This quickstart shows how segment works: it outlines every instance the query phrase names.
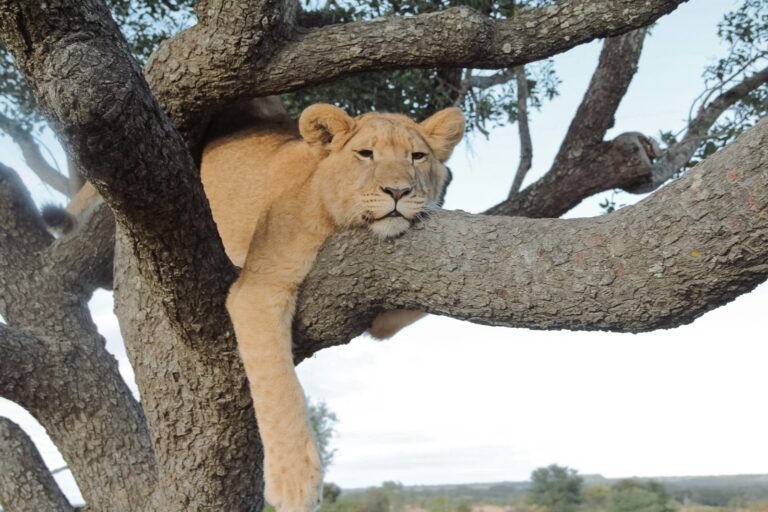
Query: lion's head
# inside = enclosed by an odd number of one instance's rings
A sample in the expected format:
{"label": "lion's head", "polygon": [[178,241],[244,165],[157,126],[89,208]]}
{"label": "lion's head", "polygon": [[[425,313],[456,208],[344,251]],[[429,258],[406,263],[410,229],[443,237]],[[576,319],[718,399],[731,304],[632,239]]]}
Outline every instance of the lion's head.
{"label": "lion's head", "polygon": [[464,117],[458,108],[444,109],[418,124],[405,116],[394,114],[369,113],[353,118],[335,106],[320,104],[307,108],[300,117],[299,128],[302,137],[319,155],[320,161],[314,177],[319,185],[324,205],[338,226],[368,225],[372,231],[382,237],[392,237],[401,234],[423,213],[438,206],[448,180],[448,171],[443,165],[464,134]]}

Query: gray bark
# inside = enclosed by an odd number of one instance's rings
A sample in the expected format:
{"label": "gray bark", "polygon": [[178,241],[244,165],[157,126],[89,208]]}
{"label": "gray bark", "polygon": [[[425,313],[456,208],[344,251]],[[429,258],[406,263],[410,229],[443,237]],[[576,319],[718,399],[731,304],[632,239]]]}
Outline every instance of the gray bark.
{"label": "gray bark", "polygon": [[32,441],[16,424],[5,418],[0,417],[0,487],[0,503],[8,512],[71,512],[73,509],[58,487],[43,461]]}
{"label": "gray bark", "polygon": [[128,353],[142,398],[142,406],[146,417],[159,470],[159,484],[156,490],[154,510],[165,512],[205,511],[210,510],[257,511],[263,506],[262,451],[244,371],[233,338],[225,345],[219,342],[214,356],[189,347],[184,336],[169,323],[156,296],[148,291],[151,286],[139,271],[131,250],[129,236],[121,234],[115,264],[115,289],[116,311]]}
{"label": "gray bark", "polygon": [[142,412],[118,372],[116,361],[104,348],[104,342],[90,318],[86,303],[101,277],[97,269],[111,249],[109,239],[94,233],[111,229],[111,216],[96,218],[84,225],[82,235],[91,241],[91,247],[74,239],[52,243],[26,190],[10,168],[0,166],[0,310],[7,323],[0,331],[0,395],[21,405],[43,425],[76,476],[83,496],[95,510],[141,510],[155,480],[154,460]]}

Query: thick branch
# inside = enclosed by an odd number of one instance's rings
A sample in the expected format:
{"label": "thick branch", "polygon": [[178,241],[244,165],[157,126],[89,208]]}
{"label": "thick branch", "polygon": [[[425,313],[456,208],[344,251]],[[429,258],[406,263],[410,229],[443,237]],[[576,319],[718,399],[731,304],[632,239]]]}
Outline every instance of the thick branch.
{"label": "thick branch", "polygon": [[153,448],[161,469],[155,498],[162,506],[157,506],[157,512],[188,512],[190,503],[196,503],[196,510],[244,511],[261,509],[263,484],[261,466],[262,450],[244,371],[234,342],[228,347],[219,347],[214,357],[208,357],[188,348],[182,336],[168,322],[156,297],[146,291],[146,280],[138,271],[139,263],[131,253],[125,236],[118,236],[115,265],[115,302],[121,330],[142,398],[142,405],[153,440]]}
{"label": "thick branch", "polygon": [[[515,66],[542,59],[596,38],[614,35],[645,26],[674,9],[685,0],[567,0],[551,7],[528,10],[508,20],[495,20],[464,7],[411,17],[395,17],[309,29],[296,28],[287,41],[273,41],[271,37],[281,38],[293,25],[293,2],[289,3],[274,19],[268,16],[265,30],[253,25],[255,17],[246,15],[233,19],[222,16],[223,24],[214,19],[202,18],[201,24],[162,44],[148,62],[146,74],[154,92],[186,138],[194,155],[199,151],[197,130],[217,108],[240,99],[284,93],[354,72],[413,67],[468,67],[496,69]],[[273,12],[274,4],[249,2],[258,9]],[[242,8],[247,15],[253,8],[249,5]]]}
{"label": "thick branch", "polygon": [[683,1],[589,0],[566,0],[554,6],[527,10],[509,20],[494,20],[464,7],[411,17],[392,17],[315,29],[296,36],[293,41],[279,51],[264,70],[256,70],[251,79],[253,94],[262,95],[286,92],[354,72],[410,67],[452,66],[495,69],[516,66],[545,58],[596,38],[615,35],[644,26],[675,9]]}
{"label": "thick branch", "polygon": [[14,170],[0,163],[0,293],[0,314],[5,315],[6,301],[11,300],[6,295],[17,287],[11,285],[18,281],[37,258],[38,253],[47,247],[53,239],[46,229],[38,212],[27,190]]}
{"label": "thick branch", "polygon": [[37,376],[46,373],[48,365],[47,360],[49,354],[40,340],[28,334],[23,333],[4,324],[0,324],[0,395],[17,403],[23,403],[32,399],[35,392]]}
{"label": "thick branch", "polygon": [[234,269],[224,253],[192,160],[182,139],[158,106],[104,4],[95,0],[40,4],[33,2],[5,2],[0,5],[0,30],[17,64],[33,88],[50,121],[62,135],[78,166],[95,186],[114,212],[116,222],[125,226],[134,241],[133,250],[146,265],[142,265],[173,323],[200,347],[213,348],[219,340],[231,338],[224,302],[228,287],[234,277]]}
{"label": "thick branch", "polygon": [[34,139],[29,131],[16,121],[7,117],[0,112],[0,129],[9,135],[20,148],[26,164],[42,181],[57,191],[69,197],[70,193],[70,189],[67,177],[62,174],[49,164],[40,151],[39,145]]}
{"label": "thick branch", "polygon": [[47,468],[33,442],[20,427],[8,419],[0,417],[0,487],[0,503],[6,512],[69,512],[74,510],[63,494]]}
{"label": "thick branch", "polygon": [[652,168],[652,155],[646,149],[649,140],[638,134],[625,134],[610,142],[602,142],[608,129],[613,126],[615,113],[636,71],[645,35],[644,28],[617,37],[606,39],[596,68],[586,92],[551,168],[542,178],[521,192],[511,194],[507,200],[490,209],[488,213],[496,215],[520,215],[530,217],[558,217],[577,205],[583,199],[595,193],[616,188],[627,188],[645,183]]}
{"label": "thick branch", "polygon": [[603,217],[570,220],[497,217],[441,212],[397,241],[378,243],[356,231],[335,236],[324,247],[301,292],[296,321],[297,356],[301,358],[327,345],[343,343],[363,330],[374,314],[383,309],[416,309],[485,324],[542,329],[604,330],[637,332],[682,325],[748,291],[768,278],[768,140],[768,118],[674,183],[638,204]]}
{"label": "thick branch", "polygon": [[597,145],[584,147],[582,151],[568,159],[568,166],[560,165],[514,196],[491,208],[486,213],[493,215],[522,216],[533,218],[558,218],[576,206],[584,199],[597,193],[618,188],[625,189],[642,186],[647,183],[653,168],[654,142],[639,133],[630,132],[621,135],[611,141]]}
{"label": "thick branch", "polygon": [[196,147],[202,136],[210,116],[221,106],[251,95],[251,82],[246,78],[255,67],[263,66],[274,52],[294,23],[297,9],[297,1],[254,0],[242,1],[209,0],[197,2],[196,8],[199,24],[162,43],[148,61],[144,71],[153,92],[186,140]]}
{"label": "thick branch", "polygon": [[554,166],[568,166],[568,160],[586,145],[594,145],[602,142],[607,131],[613,126],[615,114],[636,72],[646,32],[645,27],[617,37],[606,39],[599,60],[597,68],[594,72],[587,90],[560,148]]}
{"label": "thick branch", "polygon": [[61,288],[71,290],[83,296],[89,296],[97,288],[112,288],[112,280],[115,242],[115,228],[114,217],[111,210],[105,203],[98,201],[89,211],[80,216],[77,231],[56,241],[44,256],[44,264],[50,267],[50,273],[58,280]]}
{"label": "thick branch", "polygon": [[516,70],[517,98],[517,119],[521,149],[520,160],[508,198],[511,198],[518,193],[525,177],[530,169],[532,164],[533,150],[528,120],[528,85],[524,66],[519,66]]}

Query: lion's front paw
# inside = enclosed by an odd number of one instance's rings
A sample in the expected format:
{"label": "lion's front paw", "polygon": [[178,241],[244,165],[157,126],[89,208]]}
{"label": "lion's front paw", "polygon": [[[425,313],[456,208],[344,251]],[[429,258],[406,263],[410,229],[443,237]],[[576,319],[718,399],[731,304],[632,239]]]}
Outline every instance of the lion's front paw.
{"label": "lion's front paw", "polygon": [[319,509],[321,502],[322,471],[319,456],[313,439],[309,437],[303,441],[295,444],[289,448],[265,454],[265,496],[268,502],[273,505],[278,512],[312,512]]}

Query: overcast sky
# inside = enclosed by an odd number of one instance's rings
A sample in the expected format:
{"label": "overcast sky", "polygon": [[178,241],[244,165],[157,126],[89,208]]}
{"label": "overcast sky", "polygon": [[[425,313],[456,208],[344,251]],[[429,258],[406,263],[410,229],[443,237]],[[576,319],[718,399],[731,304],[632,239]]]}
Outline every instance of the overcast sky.
{"label": "overcast sky", "polygon": [[[768,384],[765,309],[768,304],[768,287],[764,286],[682,328],[638,335],[605,333],[543,332],[480,326],[432,316],[406,329],[392,340],[379,343],[363,336],[348,345],[325,350],[299,366],[300,377],[310,398],[324,400],[339,418],[338,433],[331,443],[339,451],[326,479],[345,487],[376,485],[387,479],[410,484],[478,482],[526,479],[534,468],[554,462],[609,477],[633,476],[768,473],[768,416],[764,402]],[[737,3],[731,0],[693,0],[659,22],[646,42],[638,73],[618,112],[616,125],[609,137],[629,130],[650,134],[683,128],[691,101],[702,91],[702,69],[725,51],[716,37],[716,23]],[[515,127],[494,130],[488,140],[476,135],[460,146],[450,163],[455,177],[445,207],[479,212],[505,198],[519,152]],[[549,166],[596,65],[600,44],[594,42],[555,58],[561,95],[531,117],[535,164],[528,181],[538,178]],[[91,303],[94,317],[129,382],[133,376],[121,345],[110,294],[98,292]],[[20,423],[34,438],[50,467],[64,464],[40,426],[20,408],[0,398],[0,413]],[[2,161],[24,172],[16,148],[0,137]],[[25,172],[24,176],[38,201],[58,200],[56,195]],[[580,204],[569,216],[596,216],[603,195]],[[77,493],[68,474],[59,477],[72,497]],[[639,197],[618,193],[617,203],[634,203]],[[65,162],[59,150],[49,143],[60,162]]]}

